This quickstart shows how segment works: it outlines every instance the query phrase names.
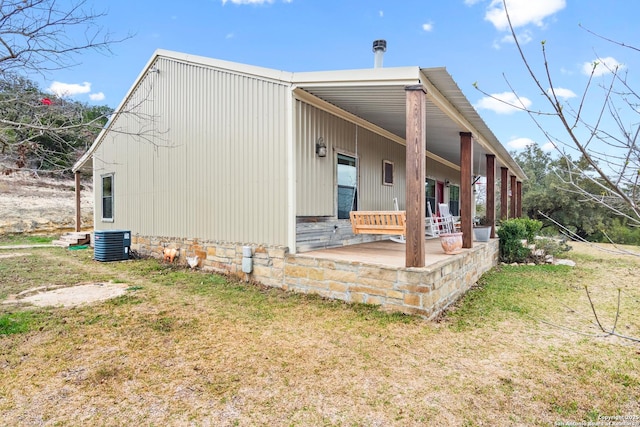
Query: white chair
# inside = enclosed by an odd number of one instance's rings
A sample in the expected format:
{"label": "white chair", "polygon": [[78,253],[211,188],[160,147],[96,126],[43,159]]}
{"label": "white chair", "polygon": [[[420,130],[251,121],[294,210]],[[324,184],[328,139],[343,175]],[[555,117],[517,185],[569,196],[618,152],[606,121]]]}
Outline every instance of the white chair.
{"label": "white chair", "polygon": [[441,231],[441,227],[442,223],[440,218],[434,216],[431,210],[430,203],[427,203],[427,216],[425,220],[425,235],[436,237],[440,235]]}
{"label": "white chair", "polygon": [[448,204],[440,203],[439,202],[438,207],[439,213],[442,220],[443,229],[448,233],[452,233],[457,231],[456,222],[454,217],[450,213]]}

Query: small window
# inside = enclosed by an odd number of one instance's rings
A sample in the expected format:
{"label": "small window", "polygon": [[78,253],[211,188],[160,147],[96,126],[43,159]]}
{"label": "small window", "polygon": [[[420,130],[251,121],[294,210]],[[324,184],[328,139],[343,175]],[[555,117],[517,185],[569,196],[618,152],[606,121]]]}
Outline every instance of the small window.
{"label": "small window", "polygon": [[102,221],[113,221],[113,174],[111,174],[102,176]]}
{"label": "small window", "polygon": [[450,213],[454,216],[459,216],[460,206],[460,190],[459,186],[453,185],[449,185],[449,207]]}
{"label": "small window", "polygon": [[383,185],[387,185],[392,186],[394,182],[394,163],[390,161],[386,160],[383,160]]}

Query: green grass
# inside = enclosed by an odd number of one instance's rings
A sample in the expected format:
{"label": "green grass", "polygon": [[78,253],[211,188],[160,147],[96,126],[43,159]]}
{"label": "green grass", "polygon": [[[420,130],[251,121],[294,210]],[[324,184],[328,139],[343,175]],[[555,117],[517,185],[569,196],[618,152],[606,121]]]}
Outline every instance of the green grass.
{"label": "green grass", "polygon": [[52,244],[50,243],[57,238],[55,236],[37,235],[15,234],[10,234],[8,235],[0,235],[0,246],[27,245],[31,245]]}
{"label": "green grass", "polygon": [[538,316],[551,305],[568,290],[567,280],[572,274],[571,268],[566,266],[543,265],[529,266],[514,266],[505,265],[495,268],[481,277],[477,286],[470,290],[446,316],[454,329],[461,330],[502,320],[509,316],[524,317]]}
{"label": "green grass", "polygon": [[[594,286],[612,274],[608,265],[585,259],[574,269],[563,266],[502,266],[483,276],[479,286],[466,294],[440,325],[412,316],[381,311],[377,306],[330,300],[317,296],[292,293],[148,259],[103,264],[92,260],[90,251],[75,252],[56,249],[28,250],[31,255],[1,260],[0,274],[14,290],[61,282],[111,281],[128,285],[126,294],[105,302],[74,308],[27,309],[17,306],[0,306],[0,410],[11,425],[33,412],[50,424],[182,425],[188,418],[196,424],[280,425],[285,419],[292,425],[426,425],[445,415],[453,425],[550,425],[559,420],[594,421],[601,414],[618,414],[637,400],[640,367],[636,347],[583,337],[536,322],[555,313],[558,324],[565,320],[561,304],[584,303],[583,281]],[[619,327],[637,336],[638,293],[632,288],[625,290],[636,302],[625,300]],[[50,399],[62,391],[73,394],[74,399]],[[204,408],[227,418],[205,419]],[[628,269],[615,259],[612,265],[627,274]],[[594,289],[594,296],[608,295],[609,289]],[[148,412],[149,405],[162,405],[163,411]],[[37,409],[31,402],[43,402]]]}
{"label": "green grass", "polygon": [[0,335],[8,335],[26,333],[35,330],[44,328],[51,322],[57,322],[57,319],[49,313],[42,311],[14,311],[3,314],[0,314]]}

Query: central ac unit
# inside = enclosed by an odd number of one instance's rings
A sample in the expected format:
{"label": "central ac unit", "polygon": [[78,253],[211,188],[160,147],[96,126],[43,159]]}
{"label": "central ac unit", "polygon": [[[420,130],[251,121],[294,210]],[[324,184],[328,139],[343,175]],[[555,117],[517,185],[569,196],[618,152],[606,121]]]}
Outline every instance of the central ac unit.
{"label": "central ac unit", "polygon": [[94,232],[94,258],[95,260],[104,262],[125,260],[129,259],[129,255],[131,242],[131,232],[123,230],[103,230]]}

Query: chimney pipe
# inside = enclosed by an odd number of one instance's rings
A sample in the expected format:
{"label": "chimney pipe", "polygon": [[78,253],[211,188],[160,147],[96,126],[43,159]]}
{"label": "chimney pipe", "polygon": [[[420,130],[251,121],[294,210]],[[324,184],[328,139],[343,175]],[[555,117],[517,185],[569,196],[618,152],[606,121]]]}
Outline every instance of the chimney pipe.
{"label": "chimney pipe", "polygon": [[387,43],[386,40],[375,40],[373,43],[373,51],[375,55],[374,58],[374,68],[381,68],[383,65],[383,57],[386,50]]}

